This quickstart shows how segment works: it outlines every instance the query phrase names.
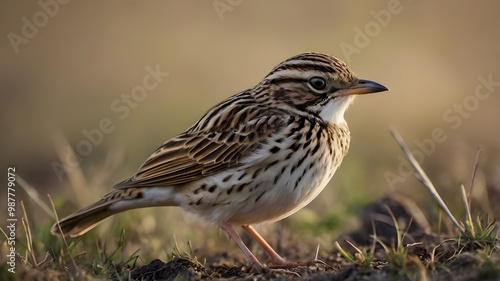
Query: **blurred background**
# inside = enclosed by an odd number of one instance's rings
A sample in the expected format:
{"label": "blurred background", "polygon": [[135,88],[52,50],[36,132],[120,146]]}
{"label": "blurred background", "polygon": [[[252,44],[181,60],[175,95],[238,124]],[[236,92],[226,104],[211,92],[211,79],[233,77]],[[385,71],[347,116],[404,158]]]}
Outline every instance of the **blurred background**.
{"label": "blurred background", "polygon": [[[283,222],[291,228],[303,229],[323,223],[345,231],[357,224],[348,217],[363,205],[392,192],[407,194],[423,202],[430,201],[428,193],[414,178],[402,153],[389,133],[390,126],[396,127],[447,201],[461,214],[458,186],[461,182],[469,189],[478,147],[483,147],[474,189],[474,203],[479,210],[495,213],[494,189],[500,189],[500,44],[498,12],[500,5],[497,1],[372,1],[363,3],[343,1],[122,1],[72,1],[64,4],[53,0],[22,2],[8,0],[0,4],[1,55],[0,72],[1,94],[0,113],[2,170],[14,166],[18,175],[37,191],[42,201],[49,204],[45,194],[51,194],[62,217],[95,200],[109,191],[114,184],[131,175],[159,145],[191,125],[212,105],[231,95],[255,85],[278,63],[296,54],[311,51],[328,53],[343,60],[362,78],[376,81],[390,87],[390,92],[360,97],[346,115],[352,135],[351,150],[325,192],[306,208]],[[198,221],[173,208],[131,212],[109,221],[97,231],[104,233],[112,224],[136,229],[138,222],[143,232],[171,235],[198,228]],[[54,220],[19,187],[16,192],[17,200],[24,200],[29,213],[35,217],[37,223],[49,225]],[[193,237],[186,233],[182,241]],[[134,221],[133,226],[127,226],[126,221]]]}

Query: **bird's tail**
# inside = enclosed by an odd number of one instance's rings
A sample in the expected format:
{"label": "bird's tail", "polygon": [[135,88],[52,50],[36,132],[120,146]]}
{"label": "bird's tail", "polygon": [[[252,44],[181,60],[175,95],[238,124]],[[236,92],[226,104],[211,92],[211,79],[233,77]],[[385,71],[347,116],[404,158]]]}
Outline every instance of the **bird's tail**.
{"label": "bird's tail", "polygon": [[52,235],[59,235],[75,237],[83,234],[90,230],[106,218],[112,215],[132,209],[154,206],[162,206],[175,205],[169,198],[168,194],[164,194],[170,192],[169,188],[162,188],[161,193],[166,196],[164,200],[154,200],[158,198],[156,192],[151,192],[153,188],[128,188],[114,190],[106,195],[100,200],[64,218],[52,226],[51,231]]}

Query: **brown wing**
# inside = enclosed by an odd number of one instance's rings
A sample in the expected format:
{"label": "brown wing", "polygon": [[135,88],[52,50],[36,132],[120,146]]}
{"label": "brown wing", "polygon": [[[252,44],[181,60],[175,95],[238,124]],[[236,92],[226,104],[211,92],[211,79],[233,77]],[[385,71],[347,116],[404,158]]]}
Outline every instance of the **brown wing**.
{"label": "brown wing", "polygon": [[215,131],[189,131],[168,141],[152,154],[149,158],[139,169],[134,176],[116,185],[115,188],[158,186],[169,186],[191,182],[235,166],[244,158],[260,147],[270,136],[283,128],[289,117],[272,115],[270,116],[262,116],[241,124],[235,128],[227,128]]}

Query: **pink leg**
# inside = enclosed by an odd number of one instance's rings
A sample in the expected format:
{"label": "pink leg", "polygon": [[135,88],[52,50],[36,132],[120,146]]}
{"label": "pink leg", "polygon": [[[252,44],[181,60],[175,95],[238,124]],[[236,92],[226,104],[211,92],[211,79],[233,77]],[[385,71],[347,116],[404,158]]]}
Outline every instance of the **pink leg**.
{"label": "pink leg", "polygon": [[231,224],[227,223],[223,223],[218,226],[227,233],[237,244],[243,252],[249,262],[251,266],[252,267],[257,269],[258,270],[262,270],[264,267],[260,262],[251,252],[248,248],[243,242],[239,236],[235,231],[231,225]]}
{"label": "pink leg", "polygon": [[264,239],[251,225],[242,225],[242,228],[246,230],[251,236],[255,238],[257,242],[261,245],[268,255],[272,264],[276,265],[275,269],[276,268],[290,269],[302,266],[316,266],[317,264],[321,264],[327,266],[324,262],[317,260],[312,261],[292,262],[288,262],[282,257],[278,254],[276,252]]}
{"label": "pink leg", "polygon": [[285,265],[289,263],[277,253],[251,225],[242,225],[242,228],[248,232],[251,236],[255,238],[257,242],[261,245],[266,252],[270,258],[270,260],[273,264],[278,265]]}

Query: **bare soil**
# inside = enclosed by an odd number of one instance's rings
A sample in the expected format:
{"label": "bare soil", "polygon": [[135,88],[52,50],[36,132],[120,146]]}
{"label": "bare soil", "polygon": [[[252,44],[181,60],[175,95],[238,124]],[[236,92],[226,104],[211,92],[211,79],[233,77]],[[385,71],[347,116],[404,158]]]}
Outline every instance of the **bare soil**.
{"label": "bare soil", "polygon": [[[478,241],[459,243],[454,235],[441,235],[430,232],[430,227],[420,209],[410,199],[400,196],[390,196],[366,206],[361,215],[362,226],[356,231],[342,235],[337,239],[343,249],[355,256],[359,254],[347,241],[361,250],[374,250],[373,258],[368,264],[354,263],[345,258],[336,248],[329,250],[328,255],[317,257],[324,262],[310,267],[300,267],[288,270],[270,269],[258,272],[246,266],[244,260],[233,259],[226,253],[215,253],[207,257],[207,261],[204,265],[189,257],[174,257],[171,261],[165,262],[158,259],[152,261],[148,264],[137,268],[116,268],[116,274],[110,279],[121,280],[120,272],[127,272],[127,276],[135,280],[207,280],[219,279],[242,280],[409,280],[500,280],[500,258],[498,241],[492,242]],[[393,253],[397,247],[398,236],[390,211],[394,216],[403,233],[399,233],[404,253],[399,256]],[[299,256],[311,256],[297,247],[285,251],[284,256],[291,259]],[[380,243],[372,243],[375,234]]]}

